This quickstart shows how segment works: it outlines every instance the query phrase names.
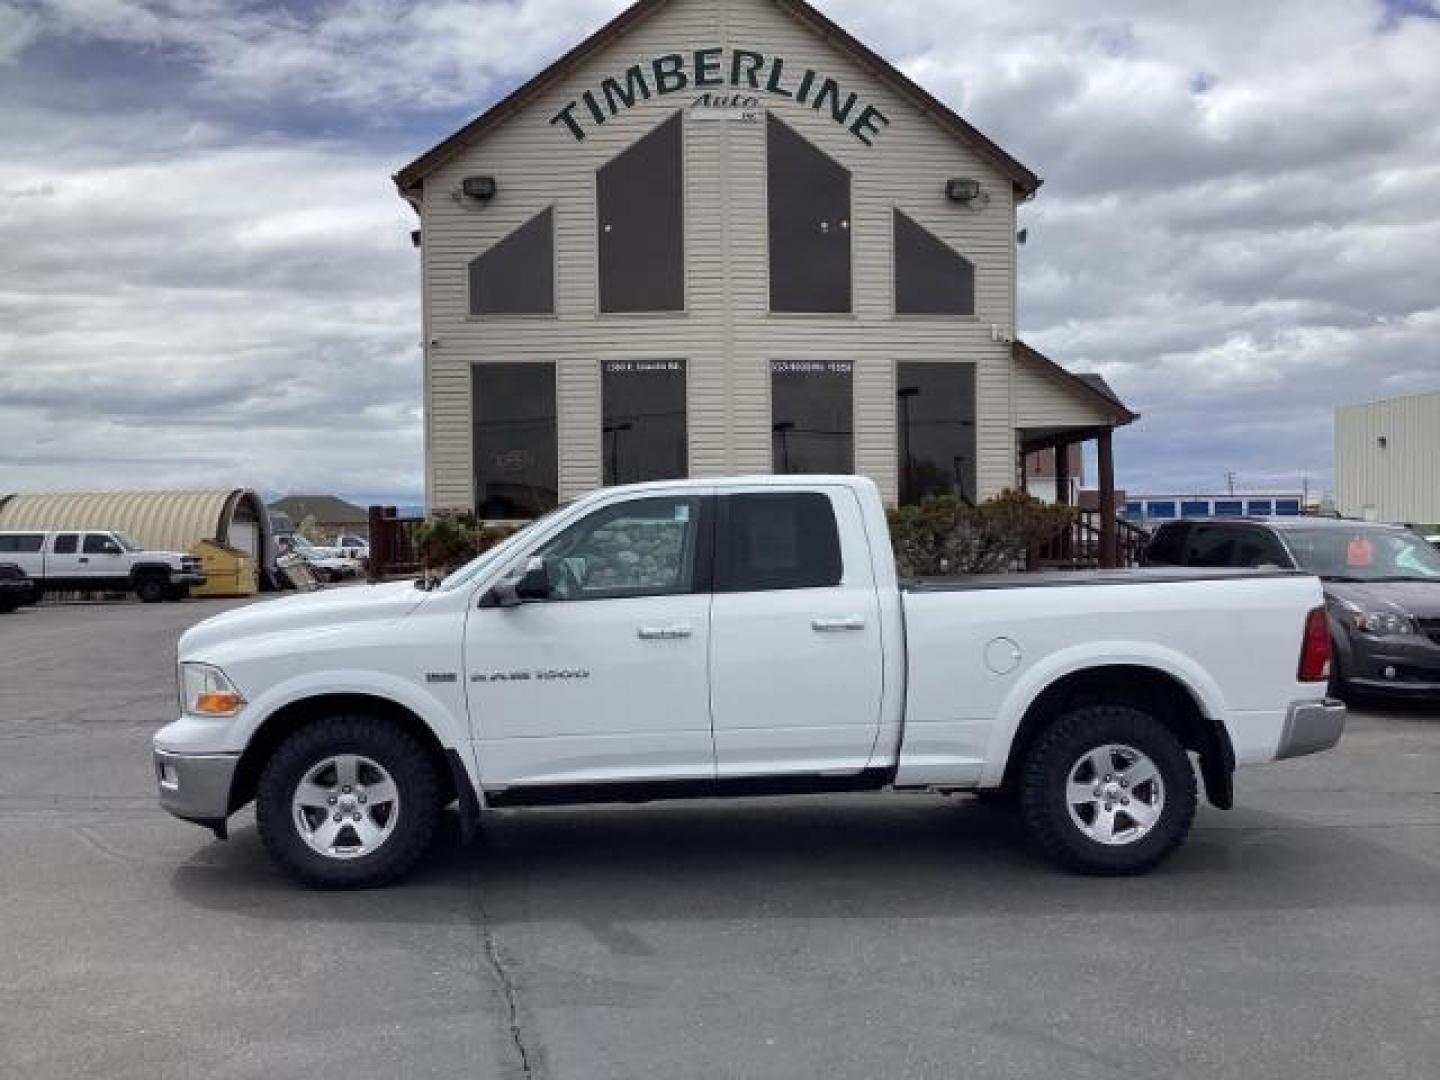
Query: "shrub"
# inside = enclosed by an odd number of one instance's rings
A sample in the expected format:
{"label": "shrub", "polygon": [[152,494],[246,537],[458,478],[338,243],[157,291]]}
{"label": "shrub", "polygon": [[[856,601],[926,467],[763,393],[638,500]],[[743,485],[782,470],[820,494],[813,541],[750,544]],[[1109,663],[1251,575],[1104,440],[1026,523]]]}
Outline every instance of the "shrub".
{"label": "shrub", "polygon": [[427,574],[447,572],[485,552],[512,534],[514,530],[506,527],[483,525],[472,514],[453,516],[437,516],[420,523],[415,529],[414,540]]}
{"label": "shrub", "polygon": [[901,576],[941,576],[1003,572],[1017,568],[1031,549],[1055,539],[1074,521],[1070,507],[1047,504],[1023,492],[1008,489],[996,497],[974,506],[952,495],[936,496],[889,512],[891,538]]}

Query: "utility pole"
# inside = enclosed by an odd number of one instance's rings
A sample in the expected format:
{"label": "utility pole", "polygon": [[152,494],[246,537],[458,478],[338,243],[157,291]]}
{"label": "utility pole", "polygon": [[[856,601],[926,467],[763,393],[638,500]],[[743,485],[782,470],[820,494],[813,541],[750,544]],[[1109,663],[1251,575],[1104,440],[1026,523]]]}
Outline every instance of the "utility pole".
{"label": "utility pole", "polygon": [[1225,474],[1229,495],[1234,497],[1236,481],[1238,479],[1237,474],[1233,471],[1227,471]]}

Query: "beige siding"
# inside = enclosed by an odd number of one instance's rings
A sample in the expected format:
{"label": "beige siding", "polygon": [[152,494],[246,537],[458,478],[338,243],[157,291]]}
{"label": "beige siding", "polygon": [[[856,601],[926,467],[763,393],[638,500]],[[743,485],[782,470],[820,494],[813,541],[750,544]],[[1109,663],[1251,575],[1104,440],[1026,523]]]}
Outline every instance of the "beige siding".
{"label": "beige siding", "polygon": [[1440,525],[1440,393],[1339,408],[1335,422],[1336,501],[1341,514],[1384,521]]}
{"label": "beige siding", "polygon": [[[1014,205],[1009,181],[853,59],[796,22],[769,0],[675,0],[425,181],[423,215],[429,373],[428,424],[433,505],[471,505],[469,366],[476,361],[542,359],[559,363],[562,498],[599,482],[599,361],[609,358],[683,358],[687,361],[691,471],[695,476],[770,470],[769,360],[799,357],[855,361],[855,464],[893,497],[897,481],[893,366],[899,360],[951,360],[976,364],[980,490],[990,494],[1014,483],[1010,346],[995,340],[991,325],[1013,337]],[[643,101],[578,142],[548,120],[582,90],[640,60],[713,44],[782,55],[788,70],[813,67],[840,80],[883,111],[892,121],[868,148],[839,125],[791,101],[760,93],[764,105],[852,171],[854,314],[843,316],[772,316],[768,311],[765,124],[685,122],[687,311],[683,315],[597,316],[594,176],[596,168],[694,98],[689,92]],[[556,317],[474,320],[467,315],[466,265],[476,255],[551,203],[556,207]],[[901,319],[893,316],[891,208],[898,207],[967,256],[976,265],[976,319]],[[496,175],[500,193],[486,206],[463,205],[452,196],[464,175]],[[943,183],[952,175],[981,178],[987,202],[971,210],[946,201]]]}
{"label": "beige siding", "polygon": [[1074,427],[1090,427],[1113,422],[1113,413],[1107,410],[1097,401],[1077,393],[1075,389],[1053,373],[1045,371],[1030,361],[1021,359],[1016,362],[1014,373],[1015,397],[1015,426],[1024,429],[1036,429]]}

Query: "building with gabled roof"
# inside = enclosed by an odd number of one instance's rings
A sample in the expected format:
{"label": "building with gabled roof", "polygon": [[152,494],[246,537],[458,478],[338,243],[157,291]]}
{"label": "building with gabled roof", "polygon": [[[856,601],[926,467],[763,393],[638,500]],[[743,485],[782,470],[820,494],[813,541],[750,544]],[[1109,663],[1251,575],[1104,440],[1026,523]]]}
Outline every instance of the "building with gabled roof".
{"label": "building with gabled roof", "polygon": [[1023,483],[1022,455],[1091,438],[1101,442],[1099,483],[1114,485],[1109,433],[1136,417],[1103,381],[1077,377],[1016,339],[1016,207],[1040,189],[1039,176],[836,24],[800,0],[641,0],[479,117],[399,171],[394,182],[420,216],[425,362],[426,485],[431,508],[472,510],[489,519],[527,518],[593,486],[634,480],[760,472],[857,472],[872,477],[892,503],[950,491],[975,500]]}

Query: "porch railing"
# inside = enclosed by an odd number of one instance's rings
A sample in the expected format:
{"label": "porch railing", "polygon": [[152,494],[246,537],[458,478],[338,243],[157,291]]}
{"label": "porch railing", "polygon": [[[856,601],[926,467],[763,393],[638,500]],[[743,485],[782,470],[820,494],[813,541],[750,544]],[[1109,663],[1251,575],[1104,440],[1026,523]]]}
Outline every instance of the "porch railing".
{"label": "porch railing", "polygon": [[[1093,569],[1101,567],[1101,514],[1095,510],[1078,510],[1070,526],[1052,541],[1037,548],[1030,561],[1034,569]],[[1117,565],[1121,567],[1139,566],[1144,546],[1149,537],[1147,531],[1122,518],[1117,518],[1115,522]]]}

